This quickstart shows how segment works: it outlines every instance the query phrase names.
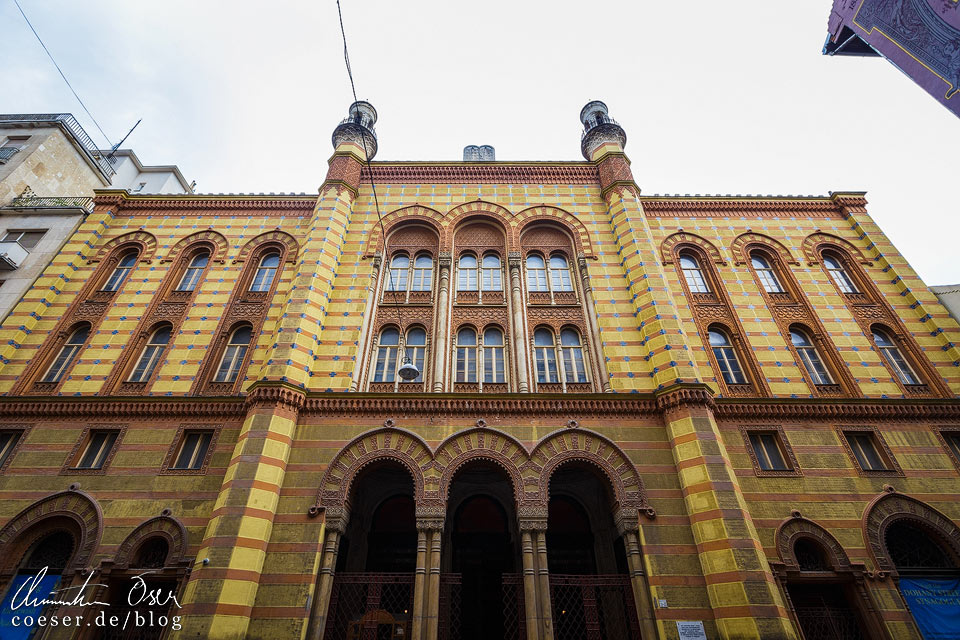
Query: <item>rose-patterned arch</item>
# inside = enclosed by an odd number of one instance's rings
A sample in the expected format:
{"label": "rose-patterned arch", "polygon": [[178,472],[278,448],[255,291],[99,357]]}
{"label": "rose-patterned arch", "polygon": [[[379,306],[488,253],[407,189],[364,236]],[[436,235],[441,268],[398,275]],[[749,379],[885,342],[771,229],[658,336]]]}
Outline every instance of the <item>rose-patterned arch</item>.
{"label": "rose-patterned arch", "polygon": [[441,442],[434,455],[433,474],[428,480],[431,491],[435,486],[439,501],[445,505],[448,498],[451,484],[456,473],[467,463],[478,460],[484,460],[495,464],[504,470],[510,479],[514,489],[517,507],[522,502],[529,483],[524,479],[521,471],[528,459],[528,453],[521,443],[507,434],[500,431],[484,427],[479,427],[457,433]]}
{"label": "rose-patterned arch", "polygon": [[719,265],[725,265],[726,261],[721,254],[717,247],[708,240],[698,235],[683,231],[679,231],[668,236],[661,242],[661,256],[663,264],[673,264],[676,245],[691,245],[699,249],[708,256],[711,261]]}
{"label": "rose-patterned arch", "polygon": [[297,258],[299,247],[299,243],[288,233],[278,230],[275,230],[263,233],[251,239],[243,245],[238,255],[233,262],[238,263],[247,260],[252,252],[262,245],[269,243],[281,245],[285,248],[285,261],[291,263],[295,262]]}
{"label": "rose-patterned arch", "polygon": [[393,461],[398,463],[410,473],[414,488],[414,498],[418,503],[422,501],[424,493],[424,471],[430,467],[432,459],[430,449],[422,439],[411,432],[393,427],[385,427],[368,432],[357,437],[340,450],[328,466],[322,479],[317,505],[325,508],[342,507],[347,503],[354,480],[363,469],[372,463],[384,461]]}
{"label": "rose-patterned arch", "polygon": [[187,247],[197,244],[206,244],[210,246],[212,250],[210,258],[213,261],[223,262],[226,256],[228,249],[228,243],[225,237],[221,234],[213,230],[208,230],[192,234],[180,240],[168,251],[166,256],[162,261],[169,262],[176,260]]}
{"label": "rose-patterned arch", "polygon": [[573,241],[575,249],[578,255],[583,255],[589,258],[595,257],[589,233],[584,224],[577,217],[562,209],[555,207],[543,205],[522,210],[514,218],[518,240],[529,226],[545,222],[557,224],[564,228]]}
{"label": "rose-patterned arch", "polygon": [[456,231],[471,222],[476,222],[485,219],[499,223],[500,231],[504,234],[507,252],[516,246],[517,237],[512,212],[497,204],[481,200],[477,200],[460,205],[450,210],[444,218],[444,231],[441,237],[441,248],[448,249],[453,246],[453,237]]}
{"label": "rose-patterned arch", "polygon": [[955,558],[960,558],[960,528],[947,516],[922,501],[888,488],[887,492],[873,499],[865,509],[862,521],[862,527],[864,539],[878,570],[885,571],[895,571],[896,567],[888,552],[885,541],[887,529],[897,521],[908,520],[933,533],[948,546]]}
{"label": "rose-patterned arch", "polygon": [[854,259],[865,265],[872,265],[873,261],[865,256],[860,249],[847,240],[834,235],[821,232],[816,232],[806,237],[803,242],[802,246],[802,250],[807,261],[810,266],[818,264],[820,260],[819,252],[821,248],[832,246],[841,249],[847,253]]}
{"label": "rose-patterned arch", "polygon": [[68,520],[73,533],[77,536],[75,553],[67,570],[75,570],[87,566],[100,541],[103,520],[101,508],[93,498],[84,492],[72,488],[40,499],[18,513],[0,531],[0,576],[12,573],[30,546],[42,536],[61,528],[58,524]]}
{"label": "rose-patterned arch", "polygon": [[759,246],[779,256],[785,264],[796,265],[800,264],[790,251],[779,241],[766,235],[749,231],[736,237],[731,244],[731,251],[737,265],[746,264],[749,260],[748,252],[751,247]]}
{"label": "rose-patterned arch", "polygon": [[782,562],[790,569],[799,570],[799,563],[796,557],[795,550],[796,542],[801,539],[809,539],[814,541],[822,547],[826,553],[832,569],[836,570],[850,567],[850,560],[844,549],[832,534],[815,522],[801,516],[798,511],[794,516],[783,521],[778,527],[775,534],[775,541],[778,554]]}
{"label": "rose-patterned arch", "polygon": [[133,245],[139,247],[139,252],[138,261],[145,261],[150,260],[154,257],[158,243],[156,237],[152,234],[142,230],[132,232],[118,236],[105,243],[98,251],[95,257],[91,259],[88,263],[94,263],[102,261],[109,256],[114,249],[123,245]]}
{"label": "rose-patterned arch", "polygon": [[543,505],[549,504],[549,485],[552,475],[560,466],[573,461],[589,464],[600,470],[609,481],[615,503],[612,507],[616,511],[623,509],[642,509],[652,516],[652,510],[647,503],[645,490],[636,468],[621,449],[611,440],[594,432],[577,428],[558,431],[543,438],[533,451],[530,463],[539,479],[538,500]]}
{"label": "rose-patterned arch", "polygon": [[[440,239],[441,247],[448,246],[443,244],[444,230],[444,216],[436,210],[420,205],[411,205],[394,210],[382,216],[383,227],[388,237],[396,226],[414,221],[432,229]],[[383,252],[383,239],[380,223],[374,223],[370,232],[370,236],[366,244],[366,257],[370,257]]]}
{"label": "rose-patterned arch", "polygon": [[115,563],[119,566],[124,568],[128,566],[143,543],[153,538],[159,537],[165,539],[168,545],[168,553],[163,566],[174,564],[182,559],[187,547],[187,533],[183,524],[177,519],[168,515],[160,515],[144,522],[131,532],[121,544],[115,556]]}

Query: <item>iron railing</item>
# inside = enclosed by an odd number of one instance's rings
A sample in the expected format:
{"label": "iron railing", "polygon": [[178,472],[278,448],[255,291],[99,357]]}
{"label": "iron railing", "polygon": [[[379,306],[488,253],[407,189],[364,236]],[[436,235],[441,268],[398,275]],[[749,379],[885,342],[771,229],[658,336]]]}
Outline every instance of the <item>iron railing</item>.
{"label": "iron railing", "polygon": [[15,197],[7,208],[32,209],[43,209],[76,208],[83,209],[89,212],[93,210],[93,199],[90,197]]}
{"label": "iron railing", "polygon": [[550,574],[549,578],[555,640],[641,640],[639,624],[629,575],[566,575]]}
{"label": "iron railing", "polygon": [[377,138],[375,128],[366,124],[362,121],[352,116],[350,116],[342,120],[339,125],[353,124],[363,128],[369,133],[374,140],[378,139]]}
{"label": "iron railing", "polygon": [[0,114],[0,123],[35,122],[47,122],[58,123],[65,127],[76,139],[81,146],[96,163],[107,177],[113,176],[116,172],[112,165],[100,152],[99,148],[81,126],[72,114],[66,113],[58,114]]}
{"label": "iron railing", "polygon": [[0,163],[5,163],[17,153],[21,150],[18,147],[10,146],[8,147],[0,147]]}
{"label": "iron railing", "polygon": [[329,640],[377,640],[381,638],[410,638],[414,591],[414,573],[335,573],[329,607],[325,638]]}
{"label": "iron railing", "polygon": [[438,636],[439,640],[461,640],[462,617],[461,612],[461,573],[442,573],[440,577]]}
{"label": "iron railing", "polygon": [[581,138],[583,139],[591,131],[598,126],[605,124],[611,124],[615,125],[620,126],[618,122],[612,118],[605,116],[601,116],[599,124],[596,118],[591,118],[588,122],[585,129],[582,133]]}

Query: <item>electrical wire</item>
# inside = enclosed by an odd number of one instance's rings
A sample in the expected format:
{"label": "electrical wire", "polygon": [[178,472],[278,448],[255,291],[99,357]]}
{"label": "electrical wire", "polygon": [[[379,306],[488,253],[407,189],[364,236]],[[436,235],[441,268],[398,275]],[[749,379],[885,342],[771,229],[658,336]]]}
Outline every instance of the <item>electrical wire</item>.
{"label": "electrical wire", "polygon": [[110,140],[74,89],[58,64],[46,46],[21,7],[18,0],[14,0],[15,4],[29,27],[56,68],[62,78],[88,116],[93,122],[107,143],[108,148],[113,146]]}
{"label": "electrical wire", "polygon": [[[383,251],[385,258],[389,255],[386,250],[386,235],[378,200],[371,162],[366,141],[367,132],[364,124],[358,123],[361,133],[361,137],[367,168],[367,173],[369,178],[374,200],[375,208],[383,240]],[[354,100],[354,104],[359,102],[356,91],[350,63],[340,1],[337,0],[338,15],[344,47],[344,58]],[[386,266],[390,290],[393,292],[394,302],[397,313],[401,337],[403,336],[403,325],[401,312],[397,296],[398,292],[394,285],[392,270],[388,262]]]}

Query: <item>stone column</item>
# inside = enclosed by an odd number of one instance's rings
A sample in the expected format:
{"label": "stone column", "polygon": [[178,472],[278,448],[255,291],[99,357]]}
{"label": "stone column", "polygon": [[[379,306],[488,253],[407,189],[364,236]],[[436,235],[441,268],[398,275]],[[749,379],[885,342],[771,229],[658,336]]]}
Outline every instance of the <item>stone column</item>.
{"label": "stone column", "polygon": [[531,530],[521,530],[521,543],[523,574],[524,612],[527,640],[539,640],[540,636],[539,631],[538,603],[537,599],[538,587],[536,574],[533,535]]}
{"label": "stone column", "polygon": [[363,351],[370,325],[376,310],[377,294],[379,287],[378,276],[383,256],[377,255],[372,260],[370,282],[366,299],[365,310],[358,337],[358,350],[354,367],[351,378],[350,391],[355,392],[359,390],[360,375],[363,363],[369,356],[368,352]]}
{"label": "stone column", "polygon": [[546,640],[553,640],[552,604],[550,594],[549,575],[547,557],[546,532],[546,522],[542,522],[542,527],[533,532],[533,537],[536,547],[536,558],[539,594],[538,598],[541,622],[541,639]]}
{"label": "stone column", "polygon": [[545,536],[547,525],[547,507],[527,506],[521,508],[519,523],[521,542],[523,572],[524,612],[527,640],[553,640],[553,630]]}
{"label": "stone column", "polygon": [[425,640],[437,640],[438,634],[439,611],[440,575],[441,568],[442,530],[442,525],[430,531],[429,542],[429,559],[427,581],[427,602],[425,607],[427,614],[424,620],[425,632],[424,636]]}
{"label": "stone column", "polygon": [[433,392],[444,392],[446,353],[449,298],[449,285],[451,264],[452,260],[450,252],[442,252],[439,257],[438,262],[440,273],[437,300],[437,324],[434,331],[435,338],[434,345]]}
{"label": "stone column", "polygon": [[526,392],[530,391],[528,379],[526,341],[526,331],[523,312],[524,306],[521,271],[521,254],[512,252],[508,257],[511,287],[512,321],[512,331],[513,337],[512,342],[517,373],[519,392]]}
{"label": "stone column", "polygon": [[340,541],[348,521],[348,514],[345,507],[329,508],[324,511],[324,542],[317,586],[314,597],[313,610],[306,640],[322,640],[325,630],[332,591]]}
{"label": "stone column", "polygon": [[639,523],[637,511],[624,509],[616,517],[617,533],[623,537],[625,550],[636,610],[639,620],[642,638],[658,638],[656,619],[651,599],[651,595],[644,568],[642,553],[638,537]]}
{"label": "stone column", "polygon": [[589,280],[589,275],[586,257],[581,254],[578,258],[578,264],[581,281],[581,286],[590,334],[590,342],[598,364],[601,380],[602,390],[609,393],[613,392],[610,382],[601,341],[596,309],[591,286]]}
{"label": "stone column", "polygon": [[657,399],[679,474],[680,484],[712,610],[720,638],[771,638],[794,640],[797,635],[772,572],[714,417],[711,393],[705,385],[683,385],[658,395]]}
{"label": "stone column", "polygon": [[412,616],[411,640],[421,640],[424,636],[423,622],[424,618],[424,607],[428,550],[428,542],[431,531],[422,529],[418,525],[417,555],[414,588],[414,598]]}
{"label": "stone column", "polygon": [[418,533],[417,564],[414,589],[414,599],[411,636],[412,640],[436,639],[438,634],[440,569],[443,524],[445,515],[444,507],[424,506],[417,506],[417,529]]}

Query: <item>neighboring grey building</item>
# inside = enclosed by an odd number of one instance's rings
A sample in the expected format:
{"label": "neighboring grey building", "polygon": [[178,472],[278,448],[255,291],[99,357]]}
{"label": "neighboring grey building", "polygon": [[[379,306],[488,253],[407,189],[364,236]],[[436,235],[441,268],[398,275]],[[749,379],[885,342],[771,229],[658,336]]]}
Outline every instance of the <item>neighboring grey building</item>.
{"label": "neighboring grey building", "polygon": [[175,165],[145,167],[131,150],[121,149],[114,152],[100,150],[71,114],[0,114],[0,319],[4,319],[91,209],[95,189],[118,188],[138,193],[176,194],[192,193],[192,188]]}
{"label": "neighboring grey building", "polygon": [[960,284],[949,285],[931,286],[930,289],[937,297],[939,301],[956,320],[960,323]]}

